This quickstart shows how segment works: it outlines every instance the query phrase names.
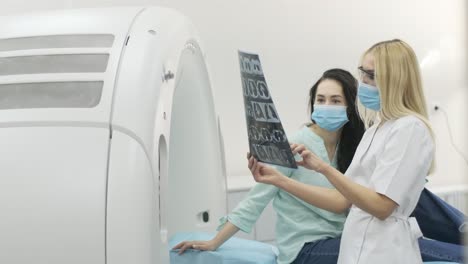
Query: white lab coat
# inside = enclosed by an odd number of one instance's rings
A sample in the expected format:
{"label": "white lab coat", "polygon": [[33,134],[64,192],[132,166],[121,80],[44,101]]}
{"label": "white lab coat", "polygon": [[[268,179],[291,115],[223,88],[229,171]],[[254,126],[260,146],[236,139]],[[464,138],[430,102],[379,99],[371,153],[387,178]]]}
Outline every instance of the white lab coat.
{"label": "white lab coat", "polygon": [[357,149],[353,160],[345,174],[356,182],[390,198],[399,205],[389,218],[382,221],[353,205],[346,220],[342,236],[338,264],[371,264],[375,263],[384,264],[413,264],[422,263],[417,238],[422,235],[415,219],[409,216],[416,206],[433,159],[434,144],[427,126],[419,119],[413,116],[407,116],[395,120],[387,121],[379,128],[375,125],[366,131]]}

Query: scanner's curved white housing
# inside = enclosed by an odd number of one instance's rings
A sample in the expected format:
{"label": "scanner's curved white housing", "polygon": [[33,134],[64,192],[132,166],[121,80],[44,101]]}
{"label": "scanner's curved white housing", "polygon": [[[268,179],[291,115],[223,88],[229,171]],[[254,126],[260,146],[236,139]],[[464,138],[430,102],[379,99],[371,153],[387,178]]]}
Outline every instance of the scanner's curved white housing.
{"label": "scanner's curved white housing", "polygon": [[213,231],[220,216],[226,213],[226,198],[224,156],[221,137],[207,69],[199,40],[191,24],[185,17],[169,8],[128,8],[84,9],[21,15],[0,18],[0,142],[0,211],[0,263],[108,263],[168,263],[167,238],[177,231]]}

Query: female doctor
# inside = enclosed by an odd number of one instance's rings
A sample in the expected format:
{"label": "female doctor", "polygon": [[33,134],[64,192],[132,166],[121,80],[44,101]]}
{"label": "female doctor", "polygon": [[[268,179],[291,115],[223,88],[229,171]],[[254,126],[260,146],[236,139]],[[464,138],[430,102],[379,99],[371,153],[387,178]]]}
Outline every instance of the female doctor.
{"label": "female doctor", "polygon": [[409,217],[416,205],[425,183],[425,178],[432,166],[434,151],[434,145],[431,128],[427,120],[427,115],[420,75],[416,57],[410,46],[401,40],[378,42],[364,53],[360,67],[361,79],[358,91],[359,99],[366,109],[359,112],[369,127],[365,133],[347,170],[345,175],[328,164],[302,145],[292,144],[291,148],[294,154],[299,154],[302,158],[297,164],[325,175],[336,189],[307,185],[286,177],[273,168],[258,162],[253,157],[249,159],[249,167],[256,181],[274,185],[315,206],[334,212],[349,212],[342,235],[338,263],[422,263],[417,240],[421,233],[415,219]]}

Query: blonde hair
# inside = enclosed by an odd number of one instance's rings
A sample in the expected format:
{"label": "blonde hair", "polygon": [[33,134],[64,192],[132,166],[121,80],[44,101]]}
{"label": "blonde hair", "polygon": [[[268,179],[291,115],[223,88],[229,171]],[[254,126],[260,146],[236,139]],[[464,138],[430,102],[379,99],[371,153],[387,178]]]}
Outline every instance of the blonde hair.
{"label": "blonde hair", "polygon": [[[373,55],[375,66],[375,78],[377,86],[379,90],[381,102],[381,110],[377,113],[367,110],[363,111],[359,109],[363,119],[367,125],[381,121],[385,122],[389,120],[411,115],[415,116],[426,124],[434,141],[434,134],[429,121],[426,103],[422,85],[420,70],[416,55],[411,47],[403,41],[398,39],[393,40],[380,42],[374,45],[365,52],[360,61],[368,54]],[[431,173],[434,168],[434,161],[430,171]]]}

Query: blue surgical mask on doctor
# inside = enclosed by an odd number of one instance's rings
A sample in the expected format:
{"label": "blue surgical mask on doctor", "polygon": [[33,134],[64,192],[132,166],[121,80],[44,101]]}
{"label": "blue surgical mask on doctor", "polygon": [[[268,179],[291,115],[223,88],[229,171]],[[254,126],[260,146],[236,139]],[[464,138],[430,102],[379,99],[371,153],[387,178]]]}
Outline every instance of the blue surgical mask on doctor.
{"label": "blue surgical mask on doctor", "polygon": [[359,83],[358,92],[358,96],[360,101],[365,107],[375,111],[379,111],[381,107],[380,104],[380,96],[378,88],[374,86],[361,82]]}
{"label": "blue surgical mask on doctor", "polygon": [[314,110],[310,118],[320,127],[324,129],[332,132],[337,130],[346,124],[349,120],[346,112],[347,108],[346,106],[336,105],[320,105],[314,104]]}

